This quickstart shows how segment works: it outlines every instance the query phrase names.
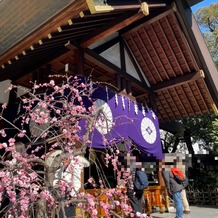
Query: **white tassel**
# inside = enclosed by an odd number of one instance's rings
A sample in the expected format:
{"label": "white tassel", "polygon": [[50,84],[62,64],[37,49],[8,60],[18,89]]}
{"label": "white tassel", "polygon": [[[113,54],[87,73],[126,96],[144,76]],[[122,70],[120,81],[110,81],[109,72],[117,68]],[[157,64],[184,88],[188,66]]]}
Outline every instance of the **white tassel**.
{"label": "white tassel", "polygon": [[122,97],[122,104],[124,111],[125,109],[125,100],[123,95]]}
{"label": "white tassel", "polygon": [[137,115],[138,113],[138,106],[135,102],[134,104],[134,110]]}
{"label": "white tassel", "polygon": [[115,102],[118,107],[118,96],[116,92],[115,97]]}
{"label": "white tassel", "polygon": [[156,118],[156,115],[151,109],[152,117],[155,121]]}
{"label": "white tassel", "polygon": [[145,108],[143,104],[142,105],[142,113],[145,117],[146,115]]}

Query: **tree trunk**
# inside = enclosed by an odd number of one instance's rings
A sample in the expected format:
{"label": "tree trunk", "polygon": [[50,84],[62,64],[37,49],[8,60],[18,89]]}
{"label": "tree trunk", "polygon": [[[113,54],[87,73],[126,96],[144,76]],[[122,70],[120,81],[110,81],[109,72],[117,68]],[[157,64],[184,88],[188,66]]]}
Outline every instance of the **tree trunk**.
{"label": "tree trunk", "polygon": [[192,144],[191,138],[191,134],[190,129],[188,129],[186,128],[184,132],[184,139],[186,143],[189,153],[190,155],[191,153],[193,158],[194,156],[194,150]]}
{"label": "tree trunk", "polygon": [[46,207],[46,201],[42,199],[39,199],[36,206],[36,216],[34,217],[39,218],[46,218],[48,217]]}
{"label": "tree trunk", "polygon": [[177,149],[177,147],[179,143],[180,140],[178,136],[176,136],[176,139],[175,139],[172,151],[172,153],[175,153]]}

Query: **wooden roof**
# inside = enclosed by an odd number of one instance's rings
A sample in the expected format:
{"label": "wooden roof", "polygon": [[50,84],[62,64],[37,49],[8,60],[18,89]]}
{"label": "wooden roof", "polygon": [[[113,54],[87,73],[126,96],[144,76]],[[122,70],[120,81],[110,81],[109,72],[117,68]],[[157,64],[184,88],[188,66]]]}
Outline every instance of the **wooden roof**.
{"label": "wooden roof", "polygon": [[[126,88],[138,101],[153,107],[157,110],[160,122],[168,122],[191,116],[198,115],[214,111],[217,112],[218,100],[217,88],[218,84],[218,73],[210,59],[205,61],[203,51],[199,50],[198,42],[200,34],[196,35],[196,30],[192,30],[194,22],[190,9],[186,4],[177,3],[177,5],[168,0],[162,1],[147,1],[150,14],[146,16],[137,1],[130,1],[128,5],[122,1],[109,1],[114,9],[108,12],[104,11],[92,14],[86,0],[78,1],[65,1],[66,7],[56,11],[52,17],[27,34],[11,45],[0,50],[0,81],[10,79],[16,83],[27,87],[31,86],[29,82],[35,79],[45,78],[48,73],[54,74],[61,73],[79,73],[83,72],[87,75],[91,74],[95,80],[107,82],[121,89]],[[23,22],[19,24],[22,29],[31,18],[31,13],[28,18],[23,17]],[[5,23],[0,23],[3,26],[8,24],[5,16]],[[9,0],[8,6],[15,7]],[[2,44],[5,35],[0,39]],[[25,7],[31,7],[27,3]],[[30,9],[34,10],[33,4]],[[0,1],[0,11],[2,5]]]}

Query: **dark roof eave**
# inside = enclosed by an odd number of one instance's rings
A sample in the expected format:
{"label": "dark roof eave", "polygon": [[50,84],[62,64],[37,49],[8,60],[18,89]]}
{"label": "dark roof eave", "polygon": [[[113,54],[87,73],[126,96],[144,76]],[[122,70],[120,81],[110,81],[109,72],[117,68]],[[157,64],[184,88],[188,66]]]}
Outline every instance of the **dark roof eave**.
{"label": "dark roof eave", "polygon": [[203,1],[204,0],[187,0],[188,3],[190,7],[191,7]]}

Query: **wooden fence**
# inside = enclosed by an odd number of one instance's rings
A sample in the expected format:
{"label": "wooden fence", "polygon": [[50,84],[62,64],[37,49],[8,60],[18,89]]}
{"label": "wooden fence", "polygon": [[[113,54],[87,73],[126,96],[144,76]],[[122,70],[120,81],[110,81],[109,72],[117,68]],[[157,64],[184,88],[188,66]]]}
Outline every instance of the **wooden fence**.
{"label": "wooden fence", "polygon": [[191,205],[218,205],[218,190],[211,191],[207,191],[201,190],[203,191],[197,190],[187,190],[187,196],[188,200]]}

